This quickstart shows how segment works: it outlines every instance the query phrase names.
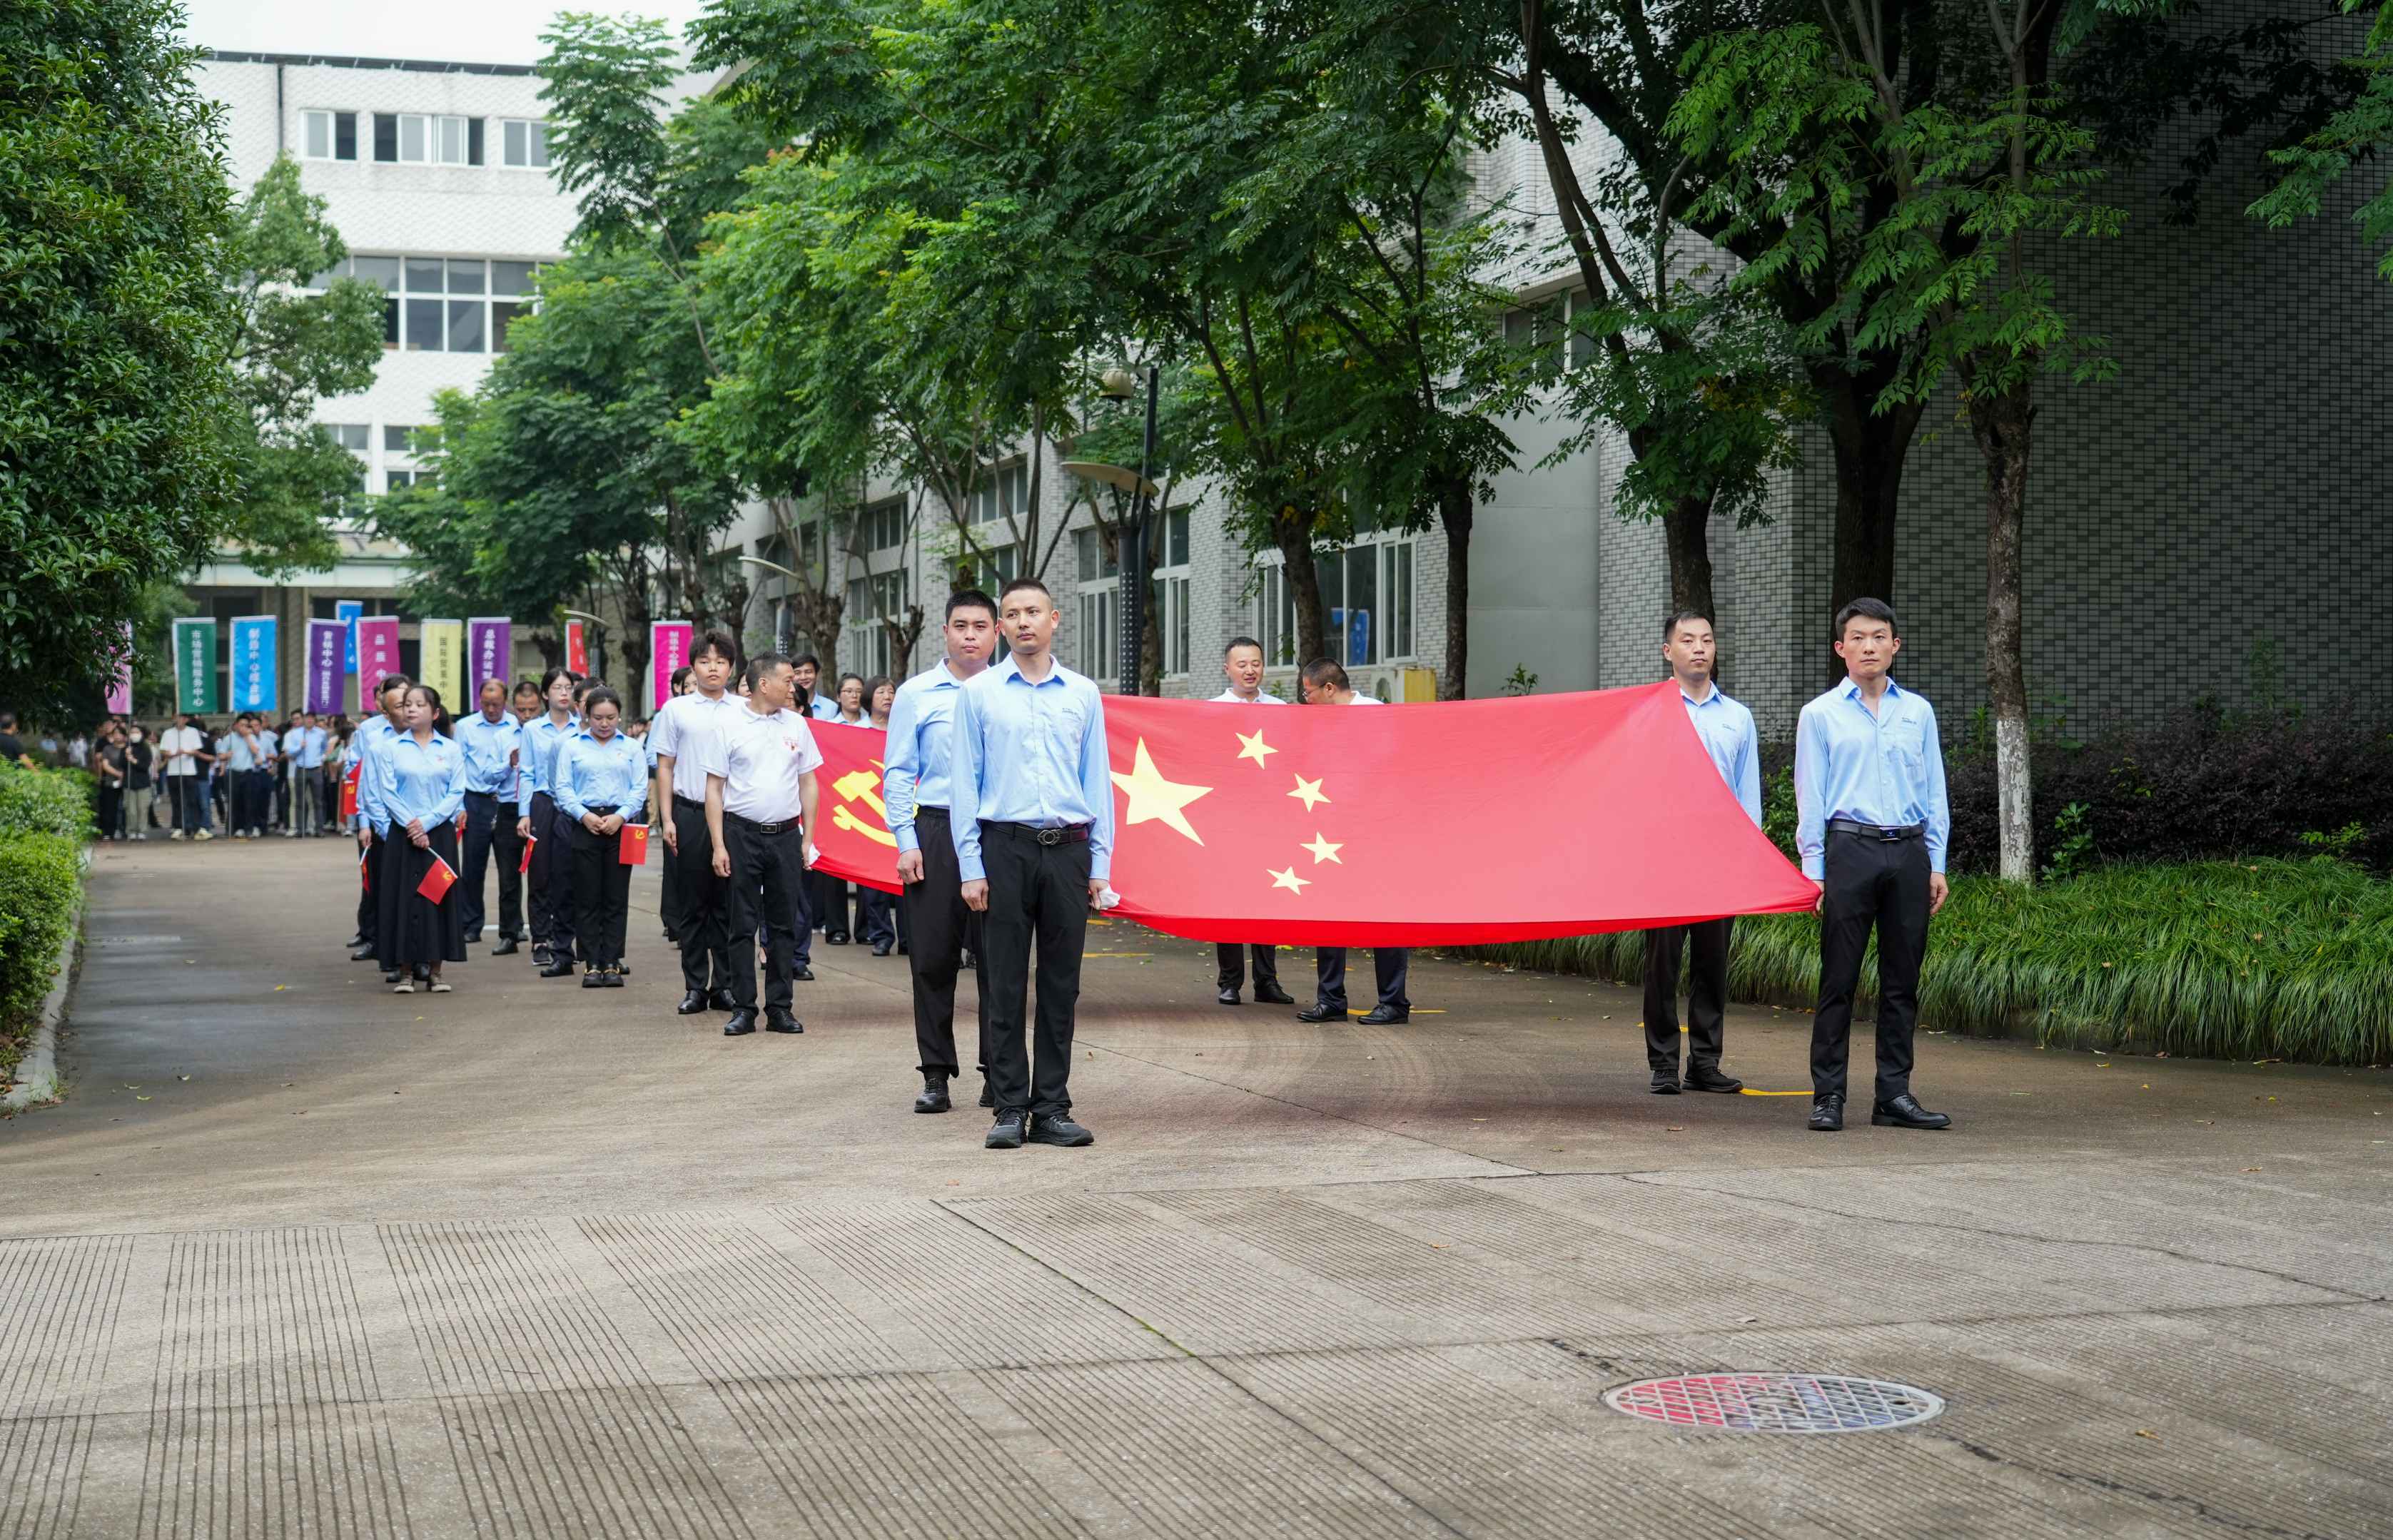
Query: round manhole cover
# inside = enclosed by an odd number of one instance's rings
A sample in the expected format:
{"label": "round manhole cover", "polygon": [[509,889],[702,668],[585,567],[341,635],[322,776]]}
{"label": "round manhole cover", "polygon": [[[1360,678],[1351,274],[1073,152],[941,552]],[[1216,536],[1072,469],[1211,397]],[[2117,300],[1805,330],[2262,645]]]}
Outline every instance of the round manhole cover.
{"label": "round manhole cover", "polygon": [[1605,1403],[1625,1415],[1682,1428],[1786,1433],[1832,1433],[1890,1429],[1922,1422],[1940,1414],[1945,1404],[1938,1395],[1912,1386],[1882,1380],[1797,1373],[1733,1373],[1642,1379],[1606,1391]]}

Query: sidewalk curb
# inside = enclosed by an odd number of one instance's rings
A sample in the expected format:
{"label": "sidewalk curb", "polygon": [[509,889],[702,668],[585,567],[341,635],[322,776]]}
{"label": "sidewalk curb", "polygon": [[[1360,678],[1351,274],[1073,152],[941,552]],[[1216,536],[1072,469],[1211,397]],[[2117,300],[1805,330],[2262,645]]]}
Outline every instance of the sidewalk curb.
{"label": "sidewalk curb", "polygon": [[17,1113],[34,1103],[55,1100],[59,1092],[56,1051],[59,1029],[64,1019],[79,963],[84,922],[88,907],[89,851],[85,852],[84,875],[86,886],[78,899],[74,920],[59,950],[54,984],[44,1000],[33,1041],[16,1068],[17,1082],[0,1096],[0,1112]]}

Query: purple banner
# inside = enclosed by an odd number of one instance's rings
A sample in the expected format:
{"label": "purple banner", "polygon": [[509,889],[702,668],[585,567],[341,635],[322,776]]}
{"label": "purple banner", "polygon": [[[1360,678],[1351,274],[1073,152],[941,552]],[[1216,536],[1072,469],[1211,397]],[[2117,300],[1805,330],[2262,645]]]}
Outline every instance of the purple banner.
{"label": "purple banner", "polygon": [[469,707],[477,702],[483,684],[494,678],[510,685],[512,671],[512,625],[510,618],[470,618],[467,623],[467,672],[465,704]]}
{"label": "purple banner", "polygon": [[342,710],[342,686],[349,641],[350,622],[336,619],[307,621],[305,710],[313,714],[333,715]]}
{"label": "purple banner", "polygon": [[401,672],[400,620],[395,616],[363,617],[355,623],[358,644],[358,710],[361,718],[370,718],[381,709],[376,695],[380,680]]}

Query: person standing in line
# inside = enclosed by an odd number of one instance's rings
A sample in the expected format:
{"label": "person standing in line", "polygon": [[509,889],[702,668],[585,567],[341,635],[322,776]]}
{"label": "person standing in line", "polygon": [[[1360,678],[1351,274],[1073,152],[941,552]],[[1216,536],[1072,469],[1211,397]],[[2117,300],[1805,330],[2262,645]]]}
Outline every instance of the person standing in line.
{"label": "person standing in line", "polygon": [[669,700],[651,722],[648,744],[654,762],[665,857],[663,897],[663,927],[679,946],[685,995],[675,1008],[678,1015],[739,1009],[733,987],[727,885],[715,872],[704,796],[705,778],[698,767],[707,736],[741,706],[726,690],[738,664],[736,642],[721,632],[708,632],[699,640],[686,672],[689,689]]}
{"label": "person standing in line", "polygon": [[286,799],[289,811],[285,832],[288,838],[313,837],[320,832],[322,805],[319,790],[329,737],[325,725],[313,712],[303,712],[295,719],[294,742],[287,739]]}
{"label": "person standing in line", "polygon": [[[1072,1119],[1068,1082],[1088,910],[1106,906],[1114,828],[1113,792],[1101,695],[1092,681],[1061,665],[1052,652],[1060,614],[1043,582],[1016,577],[1000,595],[999,622],[1013,649],[1007,661],[974,677],[959,694],[952,736],[951,829],[965,905],[983,915],[980,944],[989,997],[985,1049],[996,1107],[987,1148],[1019,1148],[1026,1141],[1068,1147],[1093,1144],[1092,1132]],[[1026,1040],[1033,944],[1037,950],[1036,1056]]]}
{"label": "person standing in line", "polygon": [[126,786],[125,825],[129,838],[146,842],[150,839],[154,801],[156,759],[146,727],[137,721],[125,730]]}
{"label": "person standing in line", "polygon": [[534,959],[543,977],[564,977],[573,973],[574,934],[569,859],[564,842],[555,838],[556,808],[545,777],[556,745],[581,728],[573,705],[577,677],[563,668],[552,668],[543,675],[539,688],[546,706],[545,714],[523,724],[518,742],[517,838],[532,842],[526,898]]}
{"label": "person standing in line", "polygon": [[237,842],[249,839],[250,778],[257,759],[257,747],[249,714],[237,714],[216,744],[217,784],[214,793],[221,800],[217,810],[228,824],[229,834]]}
{"label": "person standing in line", "polygon": [[814,654],[802,654],[793,660],[797,710],[813,720],[830,720],[837,715],[837,700],[817,692],[821,666]]}
{"label": "person standing in line", "polygon": [[[857,929],[857,940],[870,945],[874,957],[888,957],[894,948],[903,950],[904,935],[897,895],[858,882]],[[866,705],[866,724],[885,734],[895,696],[896,683],[887,675],[880,675],[865,682],[863,696]]]}
{"label": "person standing in line", "polygon": [[295,816],[290,803],[290,782],[294,757],[300,747],[303,731],[300,714],[294,712],[287,715],[274,732],[277,747],[269,794],[272,806],[271,828],[288,838],[295,834]]}
{"label": "person standing in line", "polygon": [[1804,872],[1821,886],[1821,985],[1812,1035],[1812,1131],[1841,1131],[1846,1096],[1850,1028],[1859,975],[1873,928],[1876,933],[1879,978],[1873,1125],[1922,1129],[1949,1129],[1950,1116],[1927,1110],[1910,1091],[1919,976],[1931,919],[1950,895],[1944,868],[1951,816],[1936,718],[1927,699],[1894,684],[1889,672],[1902,644],[1891,607],[1876,598],[1860,598],[1846,605],[1836,616],[1834,646],[1848,667],[1848,679],[1805,705],[1798,719],[1794,778],[1798,806],[1798,846]]}
{"label": "person standing in line", "polygon": [[[376,828],[375,801],[380,788],[377,754],[406,728],[408,692],[412,682],[398,674],[381,680],[377,695],[381,713],[362,724],[353,737],[350,752],[357,769],[356,830],[367,880],[362,881],[359,907],[359,933],[351,960],[365,960],[378,957],[386,839]],[[386,982],[399,982],[386,965]]]}
{"label": "person standing in line", "polygon": [[[1733,917],[1715,920],[1651,929],[1646,933],[1643,1022],[1653,1093],[1678,1094],[1681,1089],[1677,1000],[1681,955],[1691,948],[1685,1090],[1733,1094],[1743,1084],[1720,1071]],[[1751,711],[1719,690],[1711,678],[1717,647],[1713,624],[1701,611],[1680,610],[1666,620],[1662,650],[1696,737],[1723,779],[1758,828],[1762,818],[1758,735]]]}
{"label": "person standing in line", "polygon": [[405,726],[380,740],[364,772],[375,788],[371,805],[374,830],[382,843],[382,863],[374,877],[378,901],[378,958],[397,994],[412,993],[420,981],[433,993],[451,992],[442,972],[447,962],[464,960],[461,911],[446,894],[436,902],[418,891],[438,861],[455,872],[460,857],[455,820],[464,795],[467,773],[464,755],[454,740],[436,729],[444,706],[433,687],[415,684],[399,692]]}
{"label": "person standing in line", "polygon": [[98,837],[102,841],[123,841],[126,765],[124,744],[112,726],[103,726],[97,736],[97,750],[87,753],[87,761],[97,781]]}
{"label": "person standing in line", "polygon": [[503,777],[494,796],[494,815],[490,837],[491,859],[498,868],[501,895],[501,932],[489,955],[508,956],[518,951],[530,932],[525,913],[524,840],[518,831],[518,792],[524,774],[522,767],[523,729],[542,715],[543,702],[538,684],[527,679],[517,681],[510,693],[508,717],[517,729]]}
{"label": "person standing in line", "polygon": [[[1251,954],[1254,997],[1258,1003],[1291,1005],[1295,1000],[1280,985],[1276,972],[1276,948],[1273,943],[1258,941],[1245,946],[1234,942],[1216,944],[1218,1003],[1227,1006],[1240,1005],[1248,955]],[[1228,688],[1212,699],[1216,702],[1252,705],[1283,706],[1288,702],[1263,690],[1264,653],[1260,641],[1243,634],[1231,640],[1224,650],[1223,672]]]}
{"label": "person standing in line", "polygon": [[[480,942],[486,920],[485,893],[488,869],[501,820],[511,827],[514,821],[512,799],[502,800],[510,790],[522,728],[508,709],[508,686],[503,679],[484,680],[478,694],[478,711],[455,724],[455,739],[465,760],[464,863],[458,898],[464,940],[468,945]],[[503,858],[498,865],[500,933],[511,939],[521,932],[520,874]]]}
{"label": "person standing in line", "polygon": [[815,855],[810,842],[819,803],[816,771],[823,762],[806,719],[794,710],[794,669],[782,655],[766,652],[751,659],[744,672],[747,699],[728,709],[692,747],[691,767],[705,777],[705,815],[713,870],[726,885],[733,1011],[723,1029],[726,1036],[752,1035],[757,1028],[756,936],[763,932],[765,943],[765,1031],[793,1035],[804,1029],[793,1011],[792,920],[804,924],[799,891]]}
{"label": "person standing in line", "polygon": [[[1374,947],[1373,959],[1378,998],[1373,1009],[1359,1019],[1363,1025],[1401,1024],[1408,1021],[1410,1006],[1406,990],[1410,947]],[[1346,980],[1347,949],[1343,947],[1316,948],[1316,999],[1314,1005],[1297,1013],[1298,1019],[1311,1024],[1343,1020],[1348,1012]],[[1306,705],[1380,706],[1385,703],[1353,689],[1342,666],[1327,657],[1310,661],[1301,669],[1300,685]]]}
{"label": "person standing in line", "polygon": [[[844,879],[817,868],[809,873],[810,894],[814,919],[822,925],[827,945],[845,946],[851,943],[849,882]],[[867,725],[863,678],[851,672],[839,675],[832,708],[829,713],[815,713],[819,720],[848,725]]]}
{"label": "person standing in line", "polygon": [[[650,821],[657,825],[668,843],[668,852],[660,874],[660,916],[663,940],[667,946],[678,948],[681,943],[673,925],[680,906],[676,894],[677,875],[669,846],[674,831],[669,796],[660,784],[660,747],[655,736],[655,719],[634,725],[634,736],[639,738],[646,759],[649,781],[648,792],[653,807]],[[672,702],[689,692],[692,668],[687,663],[672,671],[667,698],[658,708],[659,718]]]}
{"label": "person standing in line", "polygon": [[964,904],[951,822],[952,738],[956,706],[965,684],[987,670],[997,637],[996,604],[984,592],[967,589],[949,595],[942,629],[943,659],[895,689],[888,718],[883,794],[888,826],[898,849],[896,865],[910,942],[909,965],[922,1088],[913,1103],[916,1113],[935,1114],[951,1110],[949,1082],[961,1073],[954,1027],[956,985],[965,949],[974,951],[978,1024],[975,1062],[984,1081],[980,1105],[994,1106],[986,1059],[989,991],[979,937],[980,917]]}
{"label": "person standing in line", "polygon": [[251,773],[251,836],[253,840],[265,838],[267,825],[273,817],[276,785],[280,777],[282,762],[281,735],[267,724],[262,717],[254,713],[251,720],[257,749],[257,762]]}
{"label": "person standing in line", "polygon": [[203,827],[197,815],[201,783],[199,775],[203,738],[189,713],[177,713],[160,737],[161,773],[168,799],[169,841],[177,841],[191,837]]}
{"label": "person standing in line", "polygon": [[582,987],[621,987],[631,868],[621,860],[621,834],[626,824],[639,819],[647,780],[646,757],[637,743],[620,731],[621,702],[617,691],[602,685],[592,687],[582,700],[582,731],[558,742],[551,772],[552,794],[572,846],[571,883],[576,907],[575,933],[587,955]]}

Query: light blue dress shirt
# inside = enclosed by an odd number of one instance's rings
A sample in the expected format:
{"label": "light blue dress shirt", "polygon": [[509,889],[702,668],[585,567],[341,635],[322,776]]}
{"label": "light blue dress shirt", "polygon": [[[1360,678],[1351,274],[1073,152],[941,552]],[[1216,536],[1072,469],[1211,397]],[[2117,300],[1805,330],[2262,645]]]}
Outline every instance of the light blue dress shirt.
{"label": "light blue dress shirt", "polygon": [[418,819],[426,829],[453,819],[462,808],[466,772],[464,754],[453,739],[435,733],[428,742],[419,742],[412,734],[395,734],[373,753],[369,771],[379,781],[374,802],[374,828],[385,838],[403,837],[407,824]]}
{"label": "light blue dress shirt", "polygon": [[519,817],[529,817],[534,792],[549,790],[549,768],[558,744],[581,730],[579,715],[570,717],[565,726],[559,729],[545,711],[521,726],[518,750],[517,805]]}
{"label": "light blue dress shirt", "polygon": [[901,853],[921,849],[914,823],[918,806],[947,808],[951,800],[950,767],[955,711],[963,685],[942,660],[928,671],[908,680],[896,689],[889,713],[886,737],[883,798],[888,826]]}
{"label": "light blue dress shirt", "polygon": [[1053,827],[1088,824],[1092,878],[1109,878],[1114,823],[1113,797],[1101,695],[1092,680],[1058,663],[1036,685],[1022,675],[1015,658],[1010,657],[963,685],[955,709],[950,765],[951,829],[962,881],[985,880],[979,822],[985,820]]}
{"label": "light blue dress shirt", "polygon": [[629,821],[639,822],[646,800],[647,766],[640,743],[619,731],[603,744],[586,730],[561,741],[552,763],[551,795],[559,808],[577,823],[595,807],[613,807]]}
{"label": "light blue dress shirt", "polygon": [[1890,681],[1875,714],[1863,704],[1858,685],[1850,678],[1805,705],[1798,719],[1794,777],[1798,803],[1798,848],[1806,876],[1823,878],[1826,823],[1839,818],[1885,828],[1923,824],[1932,872],[1943,873],[1951,816],[1935,712],[1924,698]]}
{"label": "light blue dress shirt", "polygon": [[511,757],[518,746],[522,728],[511,713],[503,713],[495,724],[478,711],[455,722],[455,738],[464,752],[467,769],[467,791],[495,796],[506,790],[511,770]]}
{"label": "light blue dress shirt", "polygon": [[1714,687],[1703,702],[1696,702],[1681,686],[1680,693],[1689,719],[1724,782],[1733,790],[1757,827],[1762,823],[1762,814],[1757,727],[1749,710]]}
{"label": "light blue dress shirt", "polygon": [[840,720],[838,701],[834,698],[817,694],[813,697],[808,709],[808,713],[814,720]]}
{"label": "light blue dress shirt", "polygon": [[399,735],[385,716],[377,714],[364,723],[352,736],[352,752],[360,766],[359,779],[358,816],[360,827],[372,826],[378,829],[383,826],[376,814],[381,789],[378,754]]}
{"label": "light blue dress shirt", "polygon": [[268,768],[280,750],[280,736],[271,730],[260,728],[256,735],[259,746],[259,762],[255,768]]}
{"label": "light blue dress shirt", "polygon": [[257,767],[259,750],[253,749],[251,741],[236,731],[218,740],[218,751],[223,757],[220,768],[232,773],[245,772]]}
{"label": "light blue dress shirt", "polygon": [[301,768],[312,769],[320,767],[324,763],[329,737],[325,730],[320,725],[302,729],[298,736],[298,746],[294,752],[295,761]]}

